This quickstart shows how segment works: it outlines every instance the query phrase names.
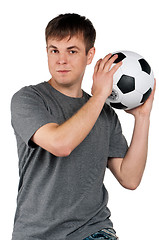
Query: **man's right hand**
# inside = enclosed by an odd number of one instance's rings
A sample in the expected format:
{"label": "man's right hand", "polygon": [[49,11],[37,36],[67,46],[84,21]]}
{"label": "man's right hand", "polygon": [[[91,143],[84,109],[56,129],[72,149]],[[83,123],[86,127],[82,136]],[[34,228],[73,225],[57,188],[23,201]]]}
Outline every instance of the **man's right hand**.
{"label": "man's right hand", "polygon": [[113,81],[113,75],[122,64],[122,62],[120,62],[116,64],[112,67],[113,62],[118,58],[118,56],[117,54],[112,57],[111,58],[112,54],[107,54],[103,59],[99,59],[96,64],[94,69],[93,80],[92,90],[91,92],[93,96],[96,95],[98,95],[102,97],[106,100],[109,95],[110,95],[112,91]]}

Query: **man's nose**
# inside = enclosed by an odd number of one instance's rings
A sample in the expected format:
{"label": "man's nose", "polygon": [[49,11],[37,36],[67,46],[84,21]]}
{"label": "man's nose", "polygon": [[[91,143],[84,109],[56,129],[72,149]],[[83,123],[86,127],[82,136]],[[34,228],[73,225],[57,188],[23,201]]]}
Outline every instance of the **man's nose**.
{"label": "man's nose", "polygon": [[68,56],[64,53],[60,53],[58,57],[58,64],[66,64],[68,60],[67,57]]}

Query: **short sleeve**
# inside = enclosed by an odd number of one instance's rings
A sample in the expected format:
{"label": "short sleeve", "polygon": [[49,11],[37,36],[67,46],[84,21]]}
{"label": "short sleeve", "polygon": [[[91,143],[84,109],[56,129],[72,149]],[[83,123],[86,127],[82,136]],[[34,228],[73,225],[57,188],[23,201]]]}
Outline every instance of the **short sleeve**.
{"label": "short sleeve", "polygon": [[33,147],[34,145],[30,140],[33,135],[39,128],[48,123],[58,123],[56,114],[50,114],[50,113],[44,100],[37,91],[29,86],[30,87],[25,87],[23,88],[13,95],[11,102],[11,122],[16,135],[17,133],[27,145]]}
{"label": "short sleeve", "polygon": [[123,158],[125,155],[128,149],[128,145],[126,139],[123,134],[122,131],[121,125],[117,115],[113,109],[111,109],[111,130],[110,134],[109,151],[109,157],[119,158]]}

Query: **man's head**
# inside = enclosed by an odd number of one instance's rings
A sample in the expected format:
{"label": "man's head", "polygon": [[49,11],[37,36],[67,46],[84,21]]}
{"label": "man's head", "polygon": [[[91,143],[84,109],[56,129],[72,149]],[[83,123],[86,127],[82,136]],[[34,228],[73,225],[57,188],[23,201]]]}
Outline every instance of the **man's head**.
{"label": "man's head", "polygon": [[66,14],[64,15],[60,15],[49,22],[46,28],[46,40],[47,48],[48,64],[50,73],[52,77],[51,81],[52,85],[57,89],[62,91],[64,87],[65,88],[76,89],[80,89],[86,66],[91,64],[95,53],[95,49],[94,44],[96,34],[93,26],[91,22],[84,17],[82,17],[77,14]]}
{"label": "man's head", "polygon": [[68,37],[71,38],[74,36],[82,36],[85,44],[86,51],[86,55],[87,55],[89,50],[94,46],[96,36],[96,32],[92,24],[89,20],[84,17],[77,14],[72,13],[74,14],[67,13],[69,14],[62,14],[51,20],[48,24],[46,28],[45,33],[46,43],[48,43],[48,40],[51,38],[58,40],[61,40]]}

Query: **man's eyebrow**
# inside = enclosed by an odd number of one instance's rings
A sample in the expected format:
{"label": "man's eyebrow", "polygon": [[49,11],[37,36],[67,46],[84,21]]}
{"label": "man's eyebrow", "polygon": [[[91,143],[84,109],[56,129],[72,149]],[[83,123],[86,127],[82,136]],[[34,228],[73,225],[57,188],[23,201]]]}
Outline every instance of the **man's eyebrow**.
{"label": "man's eyebrow", "polygon": [[75,46],[71,46],[67,48],[68,50],[72,49],[76,49],[80,50],[80,48],[74,45]]}
{"label": "man's eyebrow", "polygon": [[57,47],[53,45],[51,45],[47,48],[49,49],[52,48],[57,49]]}
{"label": "man's eyebrow", "polygon": [[[80,48],[74,45],[72,46],[71,46],[67,48],[68,50],[73,49],[81,50],[80,49]],[[56,46],[52,45],[51,45],[47,48],[50,49],[51,48],[58,49]]]}

